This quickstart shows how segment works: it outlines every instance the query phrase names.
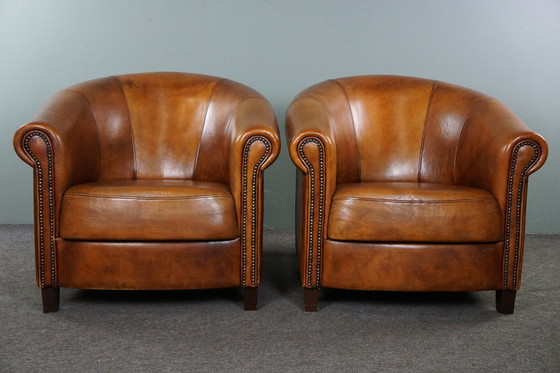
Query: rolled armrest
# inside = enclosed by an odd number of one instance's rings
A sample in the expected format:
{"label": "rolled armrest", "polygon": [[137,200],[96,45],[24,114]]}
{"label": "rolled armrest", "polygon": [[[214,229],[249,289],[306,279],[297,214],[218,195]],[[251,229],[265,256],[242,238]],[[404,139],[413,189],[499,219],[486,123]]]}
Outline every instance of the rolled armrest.
{"label": "rolled armrest", "polygon": [[56,166],[53,170],[53,178],[56,200],[59,200],[67,188],[75,184],[93,180],[97,177],[99,164],[99,144],[95,122],[87,101],[77,93],[69,91],[61,91],[53,96],[35,116],[31,122],[21,127],[14,135],[14,147],[20,158],[33,167],[37,167],[38,156],[50,148],[51,155],[56,161]]}
{"label": "rolled armrest", "polygon": [[268,102],[263,97],[249,97],[240,102],[234,110],[229,123],[230,138],[229,151],[225,153],[229,158],[229,179],[230,187],[237,209],[241,235],[242,255],[242,286],[247,287],[257,287],[260,283],[259,275],[261,264],[263,217],[263,172],[277,157],[280,151],[280,137],[274,113]]}
{"label": "rolled armrest", "polygon": [[528,177],[542,166],[547,158],[548,150],[545,140],[539,135],[531,131],[524,122],[503,105],[494,99],[486,99],[481,101],[474,107],[461,135],[456,161],[456,179],[459,184],[486,189],[494,195],[500,204],[504,228],[503,289],[518,290],[520,282],[525,226],[525,210],[526,206]]}
{"label": "rolled armrest", "polygon": [[266,141],[271,148],[269,153],[260,166],[262,171],[273,163],[280,151],[280,140],[278,127],[274,113],[268,101],[261,97],[251,97],[245,99],[239,103],[230,119],[229,127],[232,153],[230,155],[237,154],[237,150],[244,148],[251,138],[262,138],[263,143]]}
{"label": "rolled armrest", "polygon": [[288,109],[287,113],[286,126],[287,137],[289,142],[289,150],[290,156],[294,164],[302,171],[307,173],[309,168],[302,153],[302,147],[306,144],[313,142],[323,148],[331,166],[329,174],[336,180],[336,151],[334,135],[330,126],[332,121],[328,112],[321,103],[313,99],[305,98],[293,102]]}
{"label": "rolled armrest", "polygon": [[298,250],[300,254],[300,268],[302,285],[307,288],[321,287],[321,262],[323,242],[326,237],[326,230],[329,206],[336,187],[337,159],[335,140],[331,126],[333,119],[320,101],[310,98],[300,98],[295,100],[288,109],[286,123],[290,157],[300,172],[298,179],[298,215],[296,231]]}
{"label": "rolled armrest", "polygon": [[462,132],[457,151],[455,173],[456,183],[481,188],[489,191],[495,196],[504,210],[507,204],[507,191],[504,184],[506,180],[510,181],[512,173],[519,175],[522,171],[525,178],[541,167],[545,162],[548,152],[547,144],[541,136],[531,131],[525,123],[506,107],[495,99],[488,98],[479,101],[472,109]]}
{"label": "rolled armrest", "polygon": [[99,147],[94,119],[88,104],[78,93],[62,91],[53,96],[29,123],[23,126],[15,133],[13,141],[15,150],[19,157],[34,168],[34,212],[37,259],[37,284],[41,287],[56,286],[54,240],[58,233],[58,218],[63,194],[72,185],[93,180],[97,177],[99,161]]}

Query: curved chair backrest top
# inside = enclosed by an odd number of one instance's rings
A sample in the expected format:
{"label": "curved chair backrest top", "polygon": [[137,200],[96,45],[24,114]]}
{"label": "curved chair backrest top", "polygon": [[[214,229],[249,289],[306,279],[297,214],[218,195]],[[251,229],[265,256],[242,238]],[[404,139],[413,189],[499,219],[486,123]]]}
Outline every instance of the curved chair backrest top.
{"label": "curved chair backrest top", "polygon": [[52,99],[61,101],[82,100],[85,108],[80,115],[84,117],[81,125],[91,127],[90,133],[97,138],[99,145],[99,180],[124,179],[191,179],[204,181],[227,182],[226,138],[231,134],[228,128],[231,116],[239,103],[248,99],[266,100],[258,93],[249,87],[230,80],[204,75],[184,73],[162,73],[132,74],[108,77],[80,83],[58,92]]}
{"label": "curved chair backrest top", "polygon": [[508,115],[518,129],[529,131],[526,125],[502,104],[488,96],[466,88],[437,81],[410,77],[382,76],[359,76],[328,80],[317,84],[301,92],[294,101],[314,100],[331,121],[331,134],[335,139],[337,154],[337,182],[389,181],[431,182],[454,185],[469,166],[462,163],[462,155],[467,153],[472,140],[488,135],[486,127],[480,123],[489,121],[493,115]]}

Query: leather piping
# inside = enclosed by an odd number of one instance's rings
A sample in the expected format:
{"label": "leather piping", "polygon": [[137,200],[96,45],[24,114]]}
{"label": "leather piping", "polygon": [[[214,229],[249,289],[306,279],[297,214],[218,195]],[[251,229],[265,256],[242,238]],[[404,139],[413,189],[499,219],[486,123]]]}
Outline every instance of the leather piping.
{"label": "leather piping", "polygon": [[208,116],[208,112],[212,103],[213,98],[219,84],[226,80],[224,79],[220,79],[215,83],[210,96],[208,102],[202,127],[200,133],[199,140],[197,144],[197,150],[194,162],[194,165],[192,175],[192,179],[195,180],[197,173],[198,160],[200,153],[201,141],[204,135],[204,131],[205,129]]}
{"label": "leather piping", "polygon": [[425,141],[426,134],[427,130],[427,126],[429,122],[429,116],[431,111],[431,107],[432,101],[438,82],[439,81],[435,81],[432,86],[432,89],[428,101],[426,110],[426,114],[423,127],[423,132],[422,136],[420,152],[419,153],[418,168],[417,181],[422,183],[422,171],[423,157]]}
{"label": "leather piping", "polygon": [[342,85],[338,80],[330,80],[335,83],[336,83],[342,92],[346,99],[352,121],[352,128],[354,136],[356,150],[358,154],[357,161],[358,180],[362,181],[361,162],[360,149],[358,145],[358,143],[355,124],[355,120],[354,116],[350,102],[350,100],[346,91]]}
{"label": "leather piping", "polygon": [[127,112],[129,120],[129,124],[131,136],[132,153],[133,162],[134,166],[133,167],[133,171],[134,179],[138,178],[137,174],[138,174],[137,166],[136,151],[136,147],[134,135],[134,131],[132,122],[132,118],[130,114],[130,108],[128,98],[120,81],[117,76],[110,77],[115,81],[121,92],[126,103],[127,107]]}

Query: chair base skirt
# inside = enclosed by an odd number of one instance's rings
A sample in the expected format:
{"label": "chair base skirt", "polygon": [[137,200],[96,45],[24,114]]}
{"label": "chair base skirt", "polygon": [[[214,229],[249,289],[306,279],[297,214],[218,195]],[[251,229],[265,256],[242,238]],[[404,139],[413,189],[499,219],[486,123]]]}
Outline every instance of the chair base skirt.
{"label": "chair base skirt", "polygon": [[325,240],[322,256],[322,287],[356,290],[417,291],[472,291],[493,290],[502,288],[503,242],[480,244],[390,243],[371,243]]}
{"label": "chair base skirt", "polygon": [[74,241],[57,239],[57,278],[59,287],[106,290],[179,290],[224,288],[241,286],[241,265],[240,240],[205,242],[114,242]]}
{"label": "chair base skirt", "polygon": [[[72,241],[58,238],[56,242],[57,248],[57,286],[68,288],[99,290],[185,290],[241,287],[241,265],[240,240],[205,242],[116,242]],[[43,308],[44,312],[56,312],[59,308],[59,287],[46,287],[42,289]],[[244,307],[249,311],[257,308],[258,288],[253,288],[243,288]]]}
{"label": "chair base skirt", "polygon": [[[435,244],[371,243],[324,240],[322,259],[321,287],[328,288],[356,290],[424,292],[446,292],[496,290],[496,308],[498,312],[505,314],[513,313],[515,298],[515,290],[499,290],[502,286],[502,263],[503,243],[469,244]],[[305,288],[304,293],[304,311],[316,311],[318,307],[319,289]],[[408,270],[415,267],[414,271]]]}

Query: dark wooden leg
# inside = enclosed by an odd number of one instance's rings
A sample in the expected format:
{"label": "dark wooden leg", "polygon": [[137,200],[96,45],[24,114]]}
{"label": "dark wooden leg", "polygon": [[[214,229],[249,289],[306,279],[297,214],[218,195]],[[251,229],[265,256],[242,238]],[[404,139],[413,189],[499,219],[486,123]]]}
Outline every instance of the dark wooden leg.
{"label": "dark wooden leg", "polygon": [[506,314],[513,314],[515,302],[516,292],[515,290],[496,290],[496,309],[499,313]]}
{"label": "dark wooden leg", "polygon": [[244,310],[248,311],[252,311],[257,310],[258,294],[258,287],[244,287],[243,290]]}
{"label": "dark wooden leg", "polygon": [[304,311],[307,312],[316,312],[318,308],[318,304],[319,296],[320,293],[319,288],[304,288]]}
{"label": "dark wooden leg", "polygon": [[60,309],[59,308],[60,287],[46,287],[41,289],[43,309],[43,313],[56,312]]}

